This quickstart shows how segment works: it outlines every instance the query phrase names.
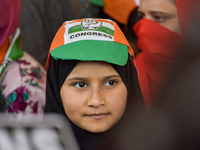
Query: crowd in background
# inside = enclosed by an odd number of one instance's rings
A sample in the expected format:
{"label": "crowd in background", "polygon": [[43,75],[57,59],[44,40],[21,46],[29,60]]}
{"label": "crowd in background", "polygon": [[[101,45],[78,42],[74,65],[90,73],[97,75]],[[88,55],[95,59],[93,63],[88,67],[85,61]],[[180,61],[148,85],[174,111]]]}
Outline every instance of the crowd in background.
{"label": "crowd in background", "polygon": [[[131,54],[133,64],[136,66],[140,87],[147,110],[142,109],[138,111],[131,128],[127,130],[135,136],[127,135],[123,135],[120,140],[121,144],[128,149],[138,149],[142,150],[155,149],[199,149],[200,130],[199,111],[200,102],[199,87],[199,53],[200,43],[199,39],[200,32],[199,28],[200,22],[200,17],[199,4],[198,0],[139,0],[52,0],[0,0],[0,59],[1,63],[0,82],[0,106],[1,112],[10,115],[9,117],[19,120],[41,120],[43,115],[46,100],[46,72],[45,67],[51,43],[57,31],[65,21],[83,18],[102,18],[114,20],[123,32],[133,50]],[[178,26],[174,29],[167,24],[170,19],[178,19]],[[12,51],[17,55],[12,58]]]}

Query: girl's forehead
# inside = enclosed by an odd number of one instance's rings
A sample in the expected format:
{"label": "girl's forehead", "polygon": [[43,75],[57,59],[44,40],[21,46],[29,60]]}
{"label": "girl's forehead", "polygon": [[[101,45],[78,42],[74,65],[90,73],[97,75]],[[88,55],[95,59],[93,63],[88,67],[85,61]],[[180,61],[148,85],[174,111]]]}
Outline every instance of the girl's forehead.
{"label": "girl's forehead", "polygon": [[75,68],[79,68],[82,69],[80,68],[84,69],[83,68],[87,69],[94,68],[109,68],[113,66],[109,65],[111,64],[104,61],[81,61],[78,63],[77,64],[75,67]]}
{"label": "girl's forehead", "polygon": [[116,74],[118,75],[117,71],[108,63],[103,61],[80,61],[74,68],[70,74],[69,76],[73,74],[74,75],[78,75],[83,74],[81,75],[85,74],[90,75],[94,74],[99,75],[103,75]]}
{"label": "girl's forehead", "polygon": [[94,73],[95,70],[98,71],[98,69],[104,70],[107,71],[105,70],[114,71],[116,72],[114,68],[108,63],[103,61],[81,61],[74,67],[73,71],[74,70],[80,71],[93,70]]}

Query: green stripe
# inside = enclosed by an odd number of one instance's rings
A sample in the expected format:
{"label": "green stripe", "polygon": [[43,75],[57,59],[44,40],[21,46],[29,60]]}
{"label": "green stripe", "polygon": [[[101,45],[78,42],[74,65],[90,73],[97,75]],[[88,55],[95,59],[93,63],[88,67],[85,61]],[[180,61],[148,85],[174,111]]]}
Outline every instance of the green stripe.
{"label": "green stripe", "polygon": [[71,27],[68,32],[68,34],[69,34],[82,31],[98,31],[106,33],[113,36],[114,35],[114,31],[111,29],[104,26],[102,26],[96,29],[97,30],[91,29],[87,29],[83,30],[81,25],[78,25]]}
{"label": "green stripe", "polygon": [[51,51],[51,55],[54,59],[71,60],[91,61],[106,61],[106,62],[118,65],[123,66],[126,64],[128,57],[128,47],[125,45],[118,43],[110,41],[92,40],[84,40],[80,41],[77,41],[63,45],[54,49]]}
{"label": "green stripe", "polygon": [[99,31],[104,32],[113,36],[114,35],[114,31],[112,29],[102,26],[96,29],[98,30],[95,31]]}
{"label": "green stripe", "polygon": [[78,25],[74,26],[70,28],[69,29],[68,34],[75,33],[76,32],[83,31],[82,26],[81,25]]}
{"label": "green stripe", "polygon": [[13,60],[15,60],[23,56],[23,50],[21,48],[20,41],[20,37],[18,37],[13,45],[13,46],[8,57],[9,58]]}
{"label": "green stripe", "polygon": [[90,1],[99,6],[103,7],[104,5],[103,0],[90,0]]}
{"label": "green stripe", "polygon": [[[0,78],[1,76],[5,70],[8,65],[13,61],[23,56],[23,50],[21,48],[20,40],[20,36],[18,36],[18,37],[14,42],[10,51],[7,51],[8,54],[9,52],[8,57],[9,58],[4,58],[4,60],[2,64],[1,63],[2,67],[0,73]],[[8,60],[9,62],[9,63],[7,62]]]}

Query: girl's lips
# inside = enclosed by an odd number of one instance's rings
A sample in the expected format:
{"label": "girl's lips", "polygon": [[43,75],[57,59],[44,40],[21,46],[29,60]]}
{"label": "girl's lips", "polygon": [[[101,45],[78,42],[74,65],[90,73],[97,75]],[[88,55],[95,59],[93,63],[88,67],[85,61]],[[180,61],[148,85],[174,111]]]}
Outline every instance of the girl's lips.
{"label": "girl's lips", "polygon": [[93,114],[85,115],[86,116],[96,120],[98,120],[102,119],[108,115],[110,114],[108,113],[100,113],[96,114],[97,113]]}

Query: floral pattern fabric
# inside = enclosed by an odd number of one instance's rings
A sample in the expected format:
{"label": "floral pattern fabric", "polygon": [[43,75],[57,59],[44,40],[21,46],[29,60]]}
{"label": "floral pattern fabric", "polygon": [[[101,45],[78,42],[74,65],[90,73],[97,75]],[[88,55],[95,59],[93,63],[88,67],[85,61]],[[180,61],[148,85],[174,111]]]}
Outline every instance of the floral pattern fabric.
{"label": "floral pattern fabric", "polygon": [[27,53],[25,51],[23,57],[20,58],[12,62],[6,69],[3,73],[0,79],[0,104],[3,105],[5,113],[10,114],[15,118],[19,117],[22,118],[28,115],[40,115],[42,119],[43,113],[43,108],[45,104],[46,98],[45,100],[46,84],[46,72],[44,68],[32,57]]}

